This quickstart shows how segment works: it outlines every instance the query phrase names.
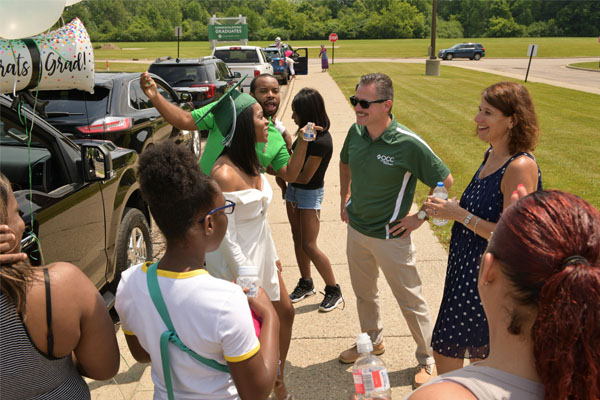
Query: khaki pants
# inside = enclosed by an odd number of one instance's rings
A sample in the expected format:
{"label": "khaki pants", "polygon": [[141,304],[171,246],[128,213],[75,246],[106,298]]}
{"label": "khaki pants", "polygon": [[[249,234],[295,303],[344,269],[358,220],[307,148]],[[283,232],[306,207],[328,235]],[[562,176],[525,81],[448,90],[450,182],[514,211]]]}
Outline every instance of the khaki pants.
{"label": "khaki pants", "polygon": [[380,267],[400,307],[409,329],[417,345],[416,358],[420,364],[430,364],[434,363],[430,346],[433,326],[427,304],[421,293],[421,281],[416,268],[416,261],[415,250],[411,237],[385,240],[364,235],[354,229],[348,225],[347,246],[347,256],[352,286],[357,299],[357,306],[362,332],[367,332],[370,336],[372,341],[377,344],[383,340],[383,330],[379,307],[377,281]]}

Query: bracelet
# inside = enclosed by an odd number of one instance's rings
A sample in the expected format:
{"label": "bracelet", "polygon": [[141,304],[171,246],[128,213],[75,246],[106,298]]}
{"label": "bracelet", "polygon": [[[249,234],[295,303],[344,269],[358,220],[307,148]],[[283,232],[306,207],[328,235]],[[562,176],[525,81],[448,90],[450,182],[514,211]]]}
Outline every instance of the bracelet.
{"label": "bracelet", "polygon": [[473,230],[475,234],[476,235],[477,235],[476,228],[477,230],[477,226],[481,219],[481,218],[478,217],[474,224]]}

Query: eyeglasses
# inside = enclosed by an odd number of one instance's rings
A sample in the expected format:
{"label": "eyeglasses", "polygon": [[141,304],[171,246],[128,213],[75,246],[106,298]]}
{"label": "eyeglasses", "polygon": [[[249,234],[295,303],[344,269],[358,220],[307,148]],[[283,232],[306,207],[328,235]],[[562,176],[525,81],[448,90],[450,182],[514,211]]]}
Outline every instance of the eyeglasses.
{"label": "eyeglasses", "polygon": [[372,103],[382,103],[388,100],[389,99],[383,99],[373,100],[371,101],[367,100],[359,99],[352,95],[349,99],[353,107],[354,107],[358,104],[364,109],[368,109]]}
{"label": "eyeglasses", "polygon": [[221,210],[224,210],[224,214],[231,214],[233,213],[235,208],[235,204],[233,201],[227,200],[226,201],[226,205],[224,206],[213,209],[207,213],[207,215],[199,220],[200,223],[204,222],[207,216],[211,215]]}

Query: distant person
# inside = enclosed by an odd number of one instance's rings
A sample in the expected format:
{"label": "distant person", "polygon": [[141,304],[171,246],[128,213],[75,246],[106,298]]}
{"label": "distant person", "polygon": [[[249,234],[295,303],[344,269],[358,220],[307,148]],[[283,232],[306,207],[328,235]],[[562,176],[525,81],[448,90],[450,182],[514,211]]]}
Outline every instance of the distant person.
{"label": "distant person", "polygon": [[[295,78],[296,75],[294,67],[295,61],[290,56],[286,56],[286,58],[285,58],[287,66],[289,70],[290,80]],[[290,51],[289,51],[290,53],[292,52]]]}
{"label": "distant person", "polygon": [[[138,362],[152,362],[151,371],[155,399],[219,399],[265,399],[272,390],[278,370],[278,336],[279,324],[276,312],[262,289],[256,298],[247,298],[241,288],[234,283],[213,277],[204,269],[205,253],[218,248],[227,230],[228,220],[226,215],[234,211],[235,204],[226,201],[217,184],[202,173],[192,153],[186,149],[167,142],[148,149],[140,156],[138,174],[143,197],[167,242],[166,253],[157,263],[148,262],[131,267],[123,272],[116,296],[116,309],[121,317],[122,327],[131,353]],[[203,357],[202,362],[173,344],[167,344],[167,354],[161,351],[164,332],[168,332],[166,318],[173,324],[169,338],[176,334],[180,341],[196,355]],[[250,308],[262,319],[262,328],[257,339]],[[159,311],[153,296],[161,297],[166,311]]]}
{"label": "distant person", "polygon": [[[301,276],[295,289],[290,295],[290,299],[294,303],[316,293],[311,275],[311,261],[325,282],[324,297],[319,307],[319,311],[326,312],[334,310],[343,300],[341,289],[337,283],[328,257],[318,248],[317,241],[320,228],[320,216],[321,206],[324,196],[324,179],[333,151],[333,144],[330,132],[330,122],[326,112],[324,101],[321,95],[317,90],[310,88],[303,88],[294,98],[292,102],[292,118],[298,127],[297,137],[301,131],[310,121],[323,129],[316,132],[316,137],[314,141],[309,142],[303,169],[295,182],[289,184],[286,194],[286,205],[288,218],[292,230],[295,253]],[[298,136],[293,147],[304,139]]]}
{"label": "distant person", "polygon": [[93,284],[77,266],[64,262],[56,262],[43,267],[33,267],[20,250],[20,243],[25,227],[10,183],[6,177],[0,173],[0,360],[0,392],[3,399],[47,398],[58,399],[90,399],[90,390],[81,375],[98,380],[108,380],[118,373],[120,357],[113,324],[101,295]]}
{"label": "distant person", "polygon": [[276,37],[275,40],[275,46],[276,48],[280,48],[281,46],[281,39],[280,37]]}
{"label": "distant person", "polygon": [[[426,216],[424,210],[410,214],[418,179],[432,189],[442,180],[447,189],[453,184],[453,178],[448,168],[423,139],[396,120],[392,113],[394,91],[391,79],[386,74],[376,73],[362,76],[357,86],[356,94],[349,98],[356,114],[356,123],[350,128],[340,154],[340,175],[341,219],[348,224],[347,233],[347,255],[351,281],[356,297],[361,331],[369,334],[373,343],[373,353],[377,355],[384,353],[383,330],[379,306],[377,282],[380,268],[383,273],[400,307],[417,347],[416,354],[418,365],[414,379],[414,386],[423,385],[435,372],[435,364],[430,345],[433,325],[428,307],[421,290],[421,281],[416,264],[416,252],[412,240],[411,233],[422,225]],[[338,355],[341,363],[354,363],[359,356],[355,345]]]}
{"label": "distant person", "polygon": [[321,48],[320,51],[319,56],[321,59],[322,72],[327,72],[329,66],[328,59],[327,51],[325,47],[325,45],[321,44]]}
{"label": "distant person", "polygon": [[[574,195],[558,191],[535,191],[505,209],[495,228],[487,249],[482,258],[477,284],[490,332],[490,355],[484,360],[439,376],[409,396],[409,400],[434,399],[475,399],[482,400],[505,399],[540,400],[595,400],[600,398],[600,285],[600,212],[587,202]],[[522,186],[517,193],[522,196],[526,193]]]}
{"label": "distant person", "polygon": [[[262,108],[253,97],[246,94],[239,94],[235,99],[236,115],[236,126],[231,138],[212,168],[211,175],[219,185],[227,201],[237,204],[235,213],[228,215],[229,223],[226,236],[218,250],[207,254],[206,267],[212,275],[229,281],[237,278],[239,268],[243,266],[255,266],[259,268],[259,277],[261,284],[276,310],[280,320],[279,344],[280,368],[275,387],[275,393],[278,399],[285,399],[289,396],[283,380],[285,363],[291,340],[294,310],[282,278],[279,262],[267,217],[273,194],[272,189],[265,175],[261,173],[261,165],[254,150],[257,142],[266,143],[269,133],[269,121],[264,117]],[[302,140],[296,147],[306,155],[307,141]]]}
{"label": "distant person", "polygon": [[487,357],[489,350],[488,325],[476,285],[481,257],[486,249],[490,238],[502,213],[511,203],[511,194],[522,184],[527,193],[542,189],[541,173],[535,159],[531,153],[536,146],[539,132],[534,105],[527,89],[521,84],[514,82],[501,82],[484,89],[478,111],[474,119],[478,138],[491,146],[485,152],[483,161],[463,193],[460,202],[429,197],[425,205],[429,216],[455,221],[452,231],[444,292],[433,335],[432,342],[438,373],[442,374],[462,367],[465,357],[475,361]]}

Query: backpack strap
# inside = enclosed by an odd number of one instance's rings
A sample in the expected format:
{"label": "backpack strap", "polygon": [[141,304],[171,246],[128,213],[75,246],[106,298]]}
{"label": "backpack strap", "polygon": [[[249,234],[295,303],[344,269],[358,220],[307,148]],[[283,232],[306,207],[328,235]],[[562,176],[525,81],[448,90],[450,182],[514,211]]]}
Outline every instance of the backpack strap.
{"label": "backpack strap", "polygon": [[147,268],[147,282],[151,298],[161,318],[167,327],[167,330],[162,333],[160,337],[160,345],[161,359],[164,378],[169,400],[174,400],[173,390],[170,369],[170,362],[168,350],[168,343],[170,342],[176,345],[180,349],[188,354],[198,361],[214,369],[224,372],[229,373],[228,367],[217,362],[217,361],[200,356],[183,343],[175,330],[159,287],[157,275],[157,271],[158,261]]}

